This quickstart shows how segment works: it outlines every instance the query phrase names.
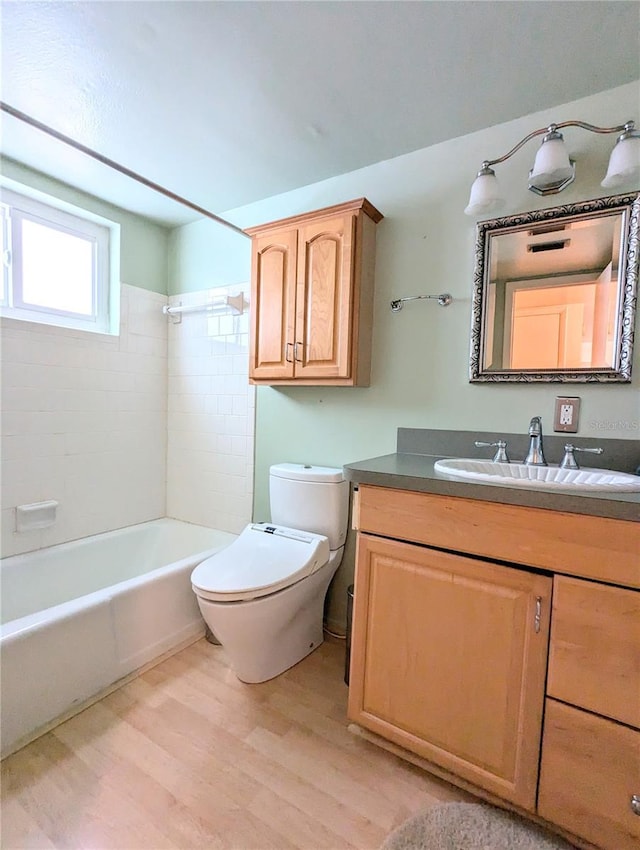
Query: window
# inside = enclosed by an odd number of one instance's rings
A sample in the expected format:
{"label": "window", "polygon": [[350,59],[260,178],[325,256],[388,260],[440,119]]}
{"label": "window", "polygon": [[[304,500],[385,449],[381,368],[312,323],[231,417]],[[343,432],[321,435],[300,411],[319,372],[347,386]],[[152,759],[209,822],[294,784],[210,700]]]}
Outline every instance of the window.
{"label": "window", "polygon": [[2,189],[2,238],[3,278],[0,296],[0,313],[8,317],[106,333],[110,331],[109,292],[110,227],[24,195]]}

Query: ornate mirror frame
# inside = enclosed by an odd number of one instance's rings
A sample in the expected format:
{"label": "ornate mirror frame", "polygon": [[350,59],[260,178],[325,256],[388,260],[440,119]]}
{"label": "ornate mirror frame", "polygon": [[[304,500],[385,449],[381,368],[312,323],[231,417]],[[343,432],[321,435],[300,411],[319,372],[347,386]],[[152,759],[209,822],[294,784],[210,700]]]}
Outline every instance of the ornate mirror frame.
{"label": "ornate mirror frame", "polygon": [[[630,382],[637,294],[639,248],[640,194],[634,193],[603,198],[478,222],[476,232],[475,259],[472,310],[470,363],[469,382],[557,382],[561,383],[612,382]],[[494,330],[488,304],[492,262],[491,253],[492,241],[499,235],[533,232],[537,227],[542,233],[553,224],[568,225],[597,219],[619,212],[622,216],[615,341],[612,366],[567,369],[539,367],[528,369],[485,368],[485,348]]]}

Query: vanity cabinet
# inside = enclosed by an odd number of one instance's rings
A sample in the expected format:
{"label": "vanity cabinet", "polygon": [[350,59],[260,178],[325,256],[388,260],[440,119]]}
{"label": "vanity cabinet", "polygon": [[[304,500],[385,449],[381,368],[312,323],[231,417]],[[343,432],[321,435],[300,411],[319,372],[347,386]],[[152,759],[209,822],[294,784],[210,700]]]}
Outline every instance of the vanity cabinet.
{"label": "vanity cabinet", "polygon": [[419,758],[419,763],[489,799],[509,801],[518,810],[580,838],[583,846],[614,850],[631,850],[640,846],[640,816],[634,813],[632,799],[640,790],[640,523],[361,484],[354,500],[354,525],[358,530],[351,653],[349,719]]}
{"label": "vanity cabinet", "polygon": [[375,226],[383,217],[365,198],[248,229],[252,242],[250,381],[255,384],[369,386],[370,376],[375,247]]}

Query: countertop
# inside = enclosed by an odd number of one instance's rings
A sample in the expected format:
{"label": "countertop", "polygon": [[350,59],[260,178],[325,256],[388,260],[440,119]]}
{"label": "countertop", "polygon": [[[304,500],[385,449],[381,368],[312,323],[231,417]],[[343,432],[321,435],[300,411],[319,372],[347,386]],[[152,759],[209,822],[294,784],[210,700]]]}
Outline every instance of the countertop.
{"label": "countertop", "polygon": [[588,493],[574,491],[560,492],[554,489],[511,487],[490,483],[465,481],[434,471],[434,463],[446,455],[432,455],[407,452],[397,452],[344,465],[345,478],[355,484],[363,484],[515,505],[640,522],[640,492],[626,493],[601,491]]}

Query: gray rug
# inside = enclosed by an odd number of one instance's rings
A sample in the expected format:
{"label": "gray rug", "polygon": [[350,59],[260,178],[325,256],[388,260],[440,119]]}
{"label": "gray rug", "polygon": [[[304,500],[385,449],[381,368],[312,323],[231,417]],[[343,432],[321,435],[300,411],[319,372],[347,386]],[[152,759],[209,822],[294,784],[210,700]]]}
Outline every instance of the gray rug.
{"label": "gray rug", "polygon": [[382,844],[380,850],[575,850],[571,845],[540,827],[516,815],[485,804],[449,803],[436,806],[411,818],[391,833]]}

